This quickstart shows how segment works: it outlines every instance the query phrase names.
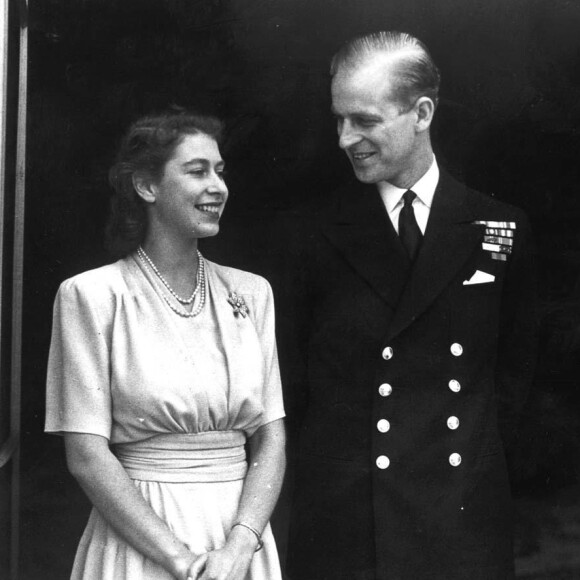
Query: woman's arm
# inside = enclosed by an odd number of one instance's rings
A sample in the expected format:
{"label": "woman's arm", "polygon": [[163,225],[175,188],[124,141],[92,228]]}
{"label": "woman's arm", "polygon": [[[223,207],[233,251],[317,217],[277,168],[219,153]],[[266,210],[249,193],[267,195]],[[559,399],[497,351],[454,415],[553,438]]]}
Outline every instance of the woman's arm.
{"label": "woman's arm", "polygon": [[117,533],[142,554],[159,564],[179,580],[186,580],[187,572],[198,558],[173,533],[162,519],[158,517],[136,488],[119,462],[109,448],[107,439],[98,435],[71,432],[64,435],[65,441],[67,464],[71,473],[77,480],[94,506]]}
{"label": "woman's arm", "polygon": [[[286,461],[285,456],[285,431],[283,419],[278,419],[260,427],[249,440],[249,465],[235,522],[243,522],[261,533],[268,522],[278,499],[283,481]],[[231,529],[225,547],[209,553],[203,574],[193,577],[202,580],[241,580],[245,578],[258,542],[256,536],[248,529],[242,526],[236,526]]]}

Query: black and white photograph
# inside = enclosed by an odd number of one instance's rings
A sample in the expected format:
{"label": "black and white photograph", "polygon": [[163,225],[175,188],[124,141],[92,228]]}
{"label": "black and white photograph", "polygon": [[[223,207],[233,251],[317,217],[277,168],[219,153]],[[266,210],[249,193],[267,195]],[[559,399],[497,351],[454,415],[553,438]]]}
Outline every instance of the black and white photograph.
{"label": "black and white photograph", "polygon": [[580,1],[565,0],[3,0],[0,14],[0,579],[32,580],[575,580],[580,573]]}

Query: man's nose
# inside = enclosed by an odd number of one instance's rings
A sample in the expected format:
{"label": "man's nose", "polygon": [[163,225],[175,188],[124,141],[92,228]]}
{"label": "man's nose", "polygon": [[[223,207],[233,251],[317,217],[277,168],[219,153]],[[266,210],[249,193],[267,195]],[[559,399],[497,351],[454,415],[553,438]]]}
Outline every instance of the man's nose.
{"label": "man's nose", "polygon": [[360,140],[360,136],[353,129],[352,124],[347,120],[345,120],[340,123],[338,127],[339,143],[339,148],[346,149]]}

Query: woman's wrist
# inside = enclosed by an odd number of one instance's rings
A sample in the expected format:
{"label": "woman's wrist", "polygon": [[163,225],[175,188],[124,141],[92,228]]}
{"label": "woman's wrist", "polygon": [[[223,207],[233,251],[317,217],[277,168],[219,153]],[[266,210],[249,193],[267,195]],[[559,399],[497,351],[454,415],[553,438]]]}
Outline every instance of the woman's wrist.
{"label": "woman's wrist", "polygon": [[253,527],[241,522],[237,522],[232,528],[228,537],[228,542],[234,545],[239,549],[247,550],[253,553],[254,552],[262,548],[263,543],[261,539],[261,534]]}
{"label": "woman's wrist", "polygon": [[187,546],[183,544],[172,553],[167,556],[165,567],[171,574],[177,578],[185,578],[186,574],[192,563],[196,558],[196,555],[191,552]]}

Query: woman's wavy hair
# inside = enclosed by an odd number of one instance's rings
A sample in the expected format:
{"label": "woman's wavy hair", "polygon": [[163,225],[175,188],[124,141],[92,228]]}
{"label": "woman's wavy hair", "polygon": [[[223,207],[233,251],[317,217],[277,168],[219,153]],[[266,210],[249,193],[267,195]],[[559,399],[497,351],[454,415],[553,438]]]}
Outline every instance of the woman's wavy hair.
{"label": "woman's wavy hair", "polygon": [[154,181],[162,177],[165,166],[184,136],[194,134],[206,134],[221,144],[223,133],[223,123],[213,116],[198,114],[179,108],[173,108],[168,110],[143,117],[132,124],[123,138],[114,164],[109,171],[109,182],[114,191],[111,201],[110,214],[106,229],[106,248],[116,258],[125,256],[133,251],[142,243],[147,231],[146,203],[136,192],[133,183],[133,178],[136,172],[146,173]]}

